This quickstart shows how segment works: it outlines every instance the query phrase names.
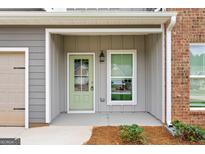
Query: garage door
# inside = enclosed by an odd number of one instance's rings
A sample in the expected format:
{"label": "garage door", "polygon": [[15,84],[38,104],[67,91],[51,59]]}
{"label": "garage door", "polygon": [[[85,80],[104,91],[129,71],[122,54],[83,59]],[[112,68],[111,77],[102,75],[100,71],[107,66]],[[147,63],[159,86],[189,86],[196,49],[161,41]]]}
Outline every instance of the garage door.
{"label": "garage door", "polygon": [[25,67],[24,69],[25,63],[25,57],[24,53],[17,53],[15,52],[11,53],[1,52],[0,55],[0,125],[7,126],[24,126],[24,122],[25,116],[24,118],[25,106],[25,86],[24,88],[25,82]]}

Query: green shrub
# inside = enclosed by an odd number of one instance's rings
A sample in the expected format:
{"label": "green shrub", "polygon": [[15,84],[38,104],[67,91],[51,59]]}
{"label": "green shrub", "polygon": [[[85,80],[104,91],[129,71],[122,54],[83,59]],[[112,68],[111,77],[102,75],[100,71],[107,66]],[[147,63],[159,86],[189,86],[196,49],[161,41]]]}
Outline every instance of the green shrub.
{"label": "green shrub", "polygon": [[173,125],[176,130],[176,135],[180,137],[184,140],[185,140],[193,142],[198,142],[200,141],[205,142],[205,130],[204,130],[199,127],[193,125],[185,124],[177,120],[172,122]]}
{"label": "green shrub", "polygon": [[144,132],[144,129],[143,128],[138,126],[139,125],[132,124],[134,125],[124,125],[120,126],[120,136],[122,140],[124,143],[137,144],[146,144],[147,142],[146,136],[145,136],[143,132]]}

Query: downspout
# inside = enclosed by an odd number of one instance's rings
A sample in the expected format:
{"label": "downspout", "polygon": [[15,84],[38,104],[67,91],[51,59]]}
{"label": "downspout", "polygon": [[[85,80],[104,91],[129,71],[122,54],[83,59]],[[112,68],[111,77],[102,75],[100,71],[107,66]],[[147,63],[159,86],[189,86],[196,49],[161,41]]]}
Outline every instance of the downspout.
{"label": "downspout", "polygon": [[172,83],[171,76],[171,64],[172,50],[171,45],[172,47],[172,42],[171,38],[172,40],[171,33],[173,28],[176,22],[176,16],[172,16],[169,24],[166,30],[166,122],[167,126],[171,126],[171,120],[172,104],[172,86],[171,81]]}

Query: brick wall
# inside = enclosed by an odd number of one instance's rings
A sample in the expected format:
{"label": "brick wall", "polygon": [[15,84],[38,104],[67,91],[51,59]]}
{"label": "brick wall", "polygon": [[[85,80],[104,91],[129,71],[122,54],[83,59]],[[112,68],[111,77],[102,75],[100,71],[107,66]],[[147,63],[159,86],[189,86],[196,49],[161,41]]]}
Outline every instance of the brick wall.
{"label": "brick wall", "polygon": [[181,120],[187,123],[198,124],[205,124],[205,111],[190,111],[189,104],[189,94],[190,84],[189,73],[190,69],[189,62],[189,43],[205,43],[205,9],[167,9],[167,11],[175,11],[178,13],[177,17],[177,21],[172,33],[172,120],[176,119]]}

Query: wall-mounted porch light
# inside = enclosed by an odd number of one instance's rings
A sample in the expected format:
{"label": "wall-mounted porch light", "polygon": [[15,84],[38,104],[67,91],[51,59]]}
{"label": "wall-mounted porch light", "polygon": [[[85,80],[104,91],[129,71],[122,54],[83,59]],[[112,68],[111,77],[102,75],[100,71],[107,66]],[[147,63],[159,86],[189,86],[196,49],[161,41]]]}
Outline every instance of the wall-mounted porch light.
{"label": "wall-mounted porch light", "polygon": [[104,62],[105,60],[105,56],[102,50],[99,57],[100,58],[100,62]]}

